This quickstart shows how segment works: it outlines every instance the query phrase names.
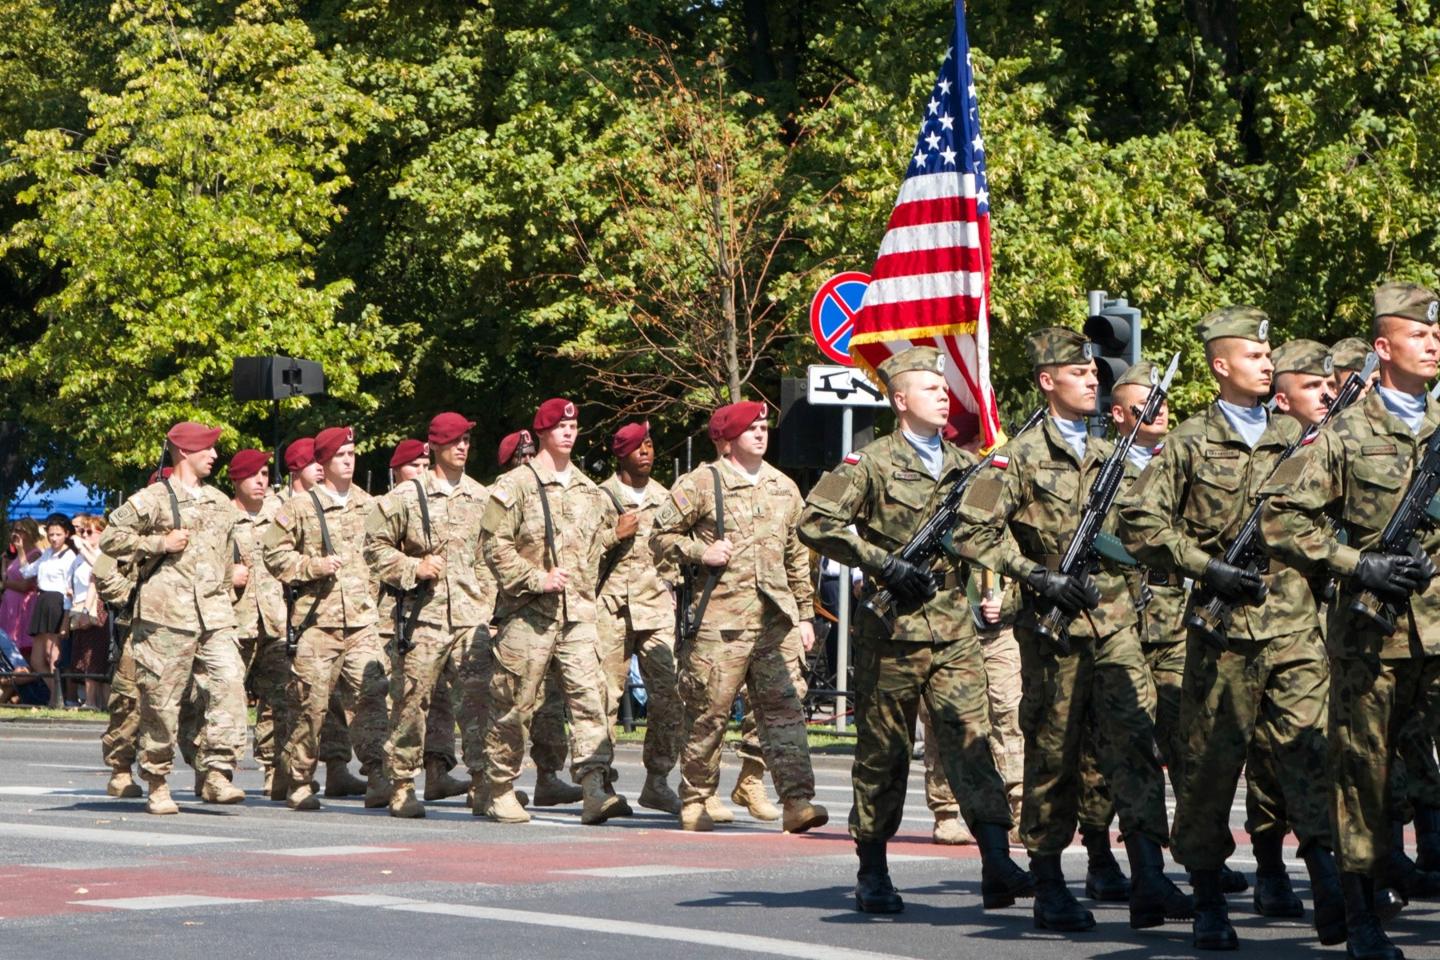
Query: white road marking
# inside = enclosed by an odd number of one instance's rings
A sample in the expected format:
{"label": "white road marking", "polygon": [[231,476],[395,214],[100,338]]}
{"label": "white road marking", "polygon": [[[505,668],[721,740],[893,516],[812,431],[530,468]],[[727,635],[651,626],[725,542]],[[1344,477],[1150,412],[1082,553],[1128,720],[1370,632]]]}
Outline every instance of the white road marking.
{"label": "white road marking", "polygon": [[632,878],[726,872],[725,868],[713,868],[665,865],[634,865],[626,866],[592,868],[554,871],[555,873],[603,878]]}
{"label": "white road marking", "polygon": [[249,842],[250,838],[233,838],[202,835],[122,829],[104,829],[21,823],[0,823],[0,837],[12,837],[53,841],[150,847],[181,846],[204,844]]}
{"label": "white road marking", "polygon": [[102,789],[65,788],[57,787],[29,786],[0,786],[0,796],[84,796],[105,797],[109,795]]}
{"label": "white road marking", "polygon": [[[953,858],[936,855],[892,854],[887,854],[887,862],[892,864],[896,863],[946,861]],[[852,853],[827,855],[818,857],[806,858],[807,862],[831,862],[852,864],[856,862],[856,856]]]}
{"label": "white road marking", "polygon": [[150,910],[218,906],[260,902],[254,899],[240,898],[227,898],[180,894],[143,897],[113,899],[68,901],[73,905],[124,910]]}
{"label": "white road marking", "polygon": [[388,907],[422,902],[413,899],[375,894],[353,894],[351,895],[338,895],[315,897],[316,901],[332,902],[338,904],[365,907]]}
{"label": "white road marking", "polygon": [[320,857],[362,855],[375,853],[408,852],[409,848],[362,846],[350,845],[329,846],[279,849],[256,851],[257,853],[292,857]]}

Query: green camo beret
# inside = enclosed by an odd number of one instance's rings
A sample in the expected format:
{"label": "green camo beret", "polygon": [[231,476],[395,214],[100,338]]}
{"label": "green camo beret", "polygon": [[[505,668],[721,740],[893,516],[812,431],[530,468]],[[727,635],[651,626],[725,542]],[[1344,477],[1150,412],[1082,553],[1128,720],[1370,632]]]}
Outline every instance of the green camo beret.
{"label": "green camo beret", "polygon": [[1306,339],[1296,339],[1288,342],[1275,349],[1271,355],[1274,376],[1286,373],[1298,373],[1322,377],[1331,375],[1334,371],[1334,361],[1328,348],[1317,341]]}
{"label": "green camo beret", "polygon": [[1128,368],[1124,374],[1115,382],[1114,386],[1137,385],[1149,387],[1158,382],[1160,375],[1160,370],[1151,362],[1142,360]]}
{"label": "green camo beret", "polygon": [[1374,317],[1393,316],[1433,325],[1440,319],[1440,301],[1435,292],[1421,285],[1409,283],[1388,282],[1378,287],[1374,294]]}
{"label": "green camo beret", "polygon": [[1195,331],[1205,343],[1224,338],[1237,337],[1263,343],[1268,341],[1270,322],[1266,313],[1257,307],[1240,305],[1225,307],[1206,314],[1196,325]]}
{"label": "green camo beret", "polygon": [[1348,370],[1360,370],[1364,365],[1367,354],[1372,351],[1372,345],[1365,340],[1355,337],[1340,340],[1332,346],[1330,351],[1337,369]]}
{"label": "green camo beret", "polygon": [[893,355],[880,364],[876,372],[887,389],[892,379],[902,373],[914,371],[927,371],[943,374],[945,370],[945,359],[936,348],[925,346],[914,346]]}
{"label": "green camo beret", "polygon": [[1033,367],[1064,364],[1083,364],[1094,359],[1094,345],[1077,331],[1061,327],[1046,327],[1032,333],[1027,340],[1027,351]]}

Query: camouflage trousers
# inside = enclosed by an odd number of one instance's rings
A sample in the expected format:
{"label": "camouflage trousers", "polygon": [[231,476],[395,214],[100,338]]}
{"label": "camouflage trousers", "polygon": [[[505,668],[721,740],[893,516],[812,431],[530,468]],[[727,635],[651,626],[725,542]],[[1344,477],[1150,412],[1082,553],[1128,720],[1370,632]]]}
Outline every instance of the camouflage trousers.
{"label": "camouflage trousers", "polygon": [[107,706],[109,718],[106,730],[102,737],[102,755],[106,766],[116,770],[130,770],[137,759],[140,724],[139,691],[136,682],[136,666],[131,642],[124,645],[111,681],[111,691]]}
{"label": "camouflage trousers", "polygon": [[1365,656],[1331,659],[1331,699],[1328,725],[1330,786],[1328,799],[1336,827],[1338,860],[1342,871],[1371,875],[1389,846],[1392,805],[1390,775],[1406,720],[1417,715],[1425,717],[1432,745],[1440,728],[1440,655],[1397,660]]}
{"label": "camouflage trousers", "polygon": [[[448,772],[458,764],[455,750],[456,700],[459,695],[461,654],[458,646],[447,659],[433,689],[427,714],[424,741],[424,761],[441,760]],[[395,698],[404,687],[393,678],[403,675],[403,658],[394,642],[393,618],[382,612],[379,627],[382,644],[389,656],[391,681],[388,711],[393,718],[396,703]],[[324,748],[324,736],[322,731],[322,753]]]}
{"label": "camouflage trousers", "polygon": [[564,768],[569,745],[566,729],[566,700],[559,676],[559,667],[553,662],[542,686],[541,701],[532,718],[530,729],[530,755],[539,773],[556,773]]}
{"label": "camouflage trousers", "polygon": [[[452,655],[452,663],[458,661],[458,681],[460,688],[460,717],[463,751],[467,769],[473,777],[485,773],[485,740],[489,732],[490,700],[489,689],[494,669],[493,638],[483,629],[465,651],[457,650]],[[536,708],[530,723],[530,757],[541,774],[555,774],[564,768],[569,749],[566,727],[566,702],[559,678],[559,665],[552,662],[543,682],[540,705]],[[435,709],[432,704],[432,719],[427,721],[427,758],[433,753],[428,730],[435,728]]]}
{"label": "camouflage trousers", "polygon": [[176,630],[142,621],[135,625],[129,646],[135,663],[135,682],[138,689],[140,765],[145,776],[164,777],[171,773],[178,738],[181,702],[192,674],[208,698],[197,750],[197,769],[233,771],[244,753],[247,739],[247,713],[243,686],[244,668],[233,629],[199,633]]}
{"label": "camouflage trousers", "polygon": [[[240,655],[246,671],[246,687],[256,695],[256,713],[254,757],[264,770],[273,766],[277,750],[276,730],[281,730],[279,744],[282,748],[293,710],[288,699],[289,662],[285,652],[283,639],[250,637],[239,640]],[[183,760],[197,769],[204,767],[204,760],[199,754],[201,729],[209,708],[207,691],[192,678],[181,703],[178,739]]]}
{"label": "camouflage trousers", "polygon": [[1313,842],[1332,847],[1332,830],[1327,810],[1325,722],[1330,673],[1317,654],[1324,649],[1318,628],[1259,641],[1231,637],[1231,649],[1220,653],[1193,636],[1188,640],[1180,723],[1186,734],[1183,789],[1179,792],[1173,832],[1175,859],[1190,870],[1219,869],[1235,848],[1230,825],[1231,808],[1239,778],[1257,734],[1271,746],[1274,774],[1268,778],[1259,767],[1259,788],[1271,794],[1265,802],[1292,826],[1303,850]]}
{"label": "camouflage trousers", "polygon": [[[996,767],[1004,783],[1007,798],[1012,813],[1019,810],[1023,791],[1023,739],[1019,725],[1019,706],[1021,699],[1021,676],[1019,647],[1012,628],[1006,627],[1001,630],[983,633],[980,637],[990,722],[990,744]],[[924,757],[927,806],[933,813],[959,813],[959,806],[948,780],[933,723],[922,699],[918,713],[924,730]]]}
{"label": "camouflage trousers", "polygon": [[705,800],[714,795],[718,785],[722,743],[736,696],[747,684],[763,754],[782,799],[808,799],[814,797],[814,778],[803,711],[784,646],[793,629],[784,617],[768,613],[759,628],[729,629],[705,622],[684,653],[679,687],[691,727],[681,757],[681,801]]}
{"label": "camouflage trousers", "polygon": [[1097,767],[1110,787],[1123,834],[1141,834],[1164,846],[1169,838],[1163,775],[1154,745],[1151,694],[1139,638],[1133,626],[1125,628],[1099,641],[1082,637],[1071,637],[1072,653],[1060,657],[1025,624],[1016,628],[1021,653],[1023,690],[1019,721],[1025,737],[1025,781],[1020,834],[1031,855],[1059,855],[1073,839],[1078,821],[1081,792],[1081,759],[1087,738],[1093,737]]}
{"label": "camouflage trousers", "polygon": [[[743,714],[741,726],[741,738],[735,752],[743,759],[754,761],[765,767],[764,751],[755,714],[749,707],[750,698],[748,684],[741,695]],[[802,704],[808,693],[808,685],[805,679],[806,655],[799,629],[795,627],[790,631],[782,645],[782,651],[797,698]]]}
{"label": "camouflage trousers", "polygon": [[[1179,735],[1179,715],[1185,651],[1184,643],[1142,645],[1150,687],[1151,716],[1154,723],[1156,745],[1168,772],[1172,788],[1177,796],[1180,792],[1183,740]],[[1108,829],[1115,819],[1115,808],[1111,791],[1101,772],[1097,755],[1098,730],[1092,709],[1089,725],[1089,732],[1081,757],[1080,777],[1082,791],[1077,820],[1082,828]]]}
{"label": "camouflage trousers", "polygon": [[607,598],[599,601],[597,628],[599,655],[607,686],[608,720],[612,730],[617,722],[631,656],[637,656],[647,696],[643,761],[647,773],[666,775],[676,765],[683,723],[683,710],[678,691],[673,626],[648,630],[634,630],[630,624],[628,605]]}
{"label": "camouflage trousers", "polygon": [[593,770],[606,770],[613,760],[613,735],[607,722],[607,696],[597,648],[594,623],[559,622],[539,611],[532,604],[516,612],[502,624],[493,644],[494,664],[489,689],[489,728],[485,738],[485,770],[493,789],[509,789],[520,774],[525,743],[538,707],[547,674],[554,668],[571,718],[570,738],[571,774],[576,783]]}
{"label": "camouflage trousers", "polygon": [[[437,689],[457,650],[463,659],[481,628],[473,625],[450,629],[419,623],[411,636],[412,647],[393,661],[391,730],[384,748],[388,775],[396,781],[413,781],[423,769],[427,744],[436,744],[438,753],[448,760],[454,756],[454,715],[450,687],[439,688],[438,696],[443,702],[436,706]],[[448,738],[448,746],[440,743]]]}
{"label": "camouflage trousers", "polygon": [[1403,723],[1397,736],[1396,754],[1391,773],[1392,819],[1408,822],[1413,817],[1416,806],[1440,807],[1440,772],[1435,753],[1436,739],[1426,715],[1417,711]]}
{"label": "camouflage trousers", "polygon": [[[1282,834],[1292,829],[1281,766],[1289,745],[1282,739],[1294,728],[1288,694],[1308,687],[1316,690],[1326,708],[1319,718],[1320,728],[1324,728],[1328,707],[1329,667],[1321,639],[1307,657],[1302,653],[1288,666],[1282,679],[1282,689],[1288,692],[1280,697],[1287,704],[1279,708],[1267,702],[1261,711],[1278,713],[1279,722],[1257,722],[1246,756],[1244,772],[1246,782],[1247,832],[1253,836],[1267,830],[1279,830]],[[1331,846],[1331,841],[1327,832],[1324,845]],[[1312,786],[1305,793],[1309,796],[1316,792]]]}
{"label": "camouflage trousers", "polygon": [[364,775],[382,772],[387,721],[386,702],[388,685],[384,653],[374,625],[351,630],[310,627],[301,634],[291,666],[289,695],[295,708],[293,728],[286,742],[281,762],[291,784],[310,783],[317,766],[321,732],[334,693],[339,690],[342,712]]}
{"label": "camouflage trousers", "polygon": [[973,831],[978,823],[1012,826],[1011,811],[995,758],[982,648],[978,637],[923,643],[875,637],[862,632],[857,637],[854,668],[856,744],[852,774],[853,801],[848,830],[857,841],[884,841],[895,835],[902,821],[918,706],[923,699],[933,724],[926,738],[935,742],[946,778],[966,822]]}

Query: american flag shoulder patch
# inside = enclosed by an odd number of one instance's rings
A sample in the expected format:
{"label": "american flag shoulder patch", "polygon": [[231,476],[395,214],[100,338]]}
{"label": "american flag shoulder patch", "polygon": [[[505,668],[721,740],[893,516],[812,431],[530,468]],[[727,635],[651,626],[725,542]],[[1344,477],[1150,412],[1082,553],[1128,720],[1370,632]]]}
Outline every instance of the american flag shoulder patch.
{"label": "american flag shoulder patch", "polygon": [[845,464],[854,465],[862,461],[863,455],[858,452],[851,452],[844,457],[843,461]]}
{"label": "american flag shoulder patch", "polygon": [[991,461],[991,465],[999,469],[1006,469],[1010,463],[1008,456],[1004,455],[995,455]]}

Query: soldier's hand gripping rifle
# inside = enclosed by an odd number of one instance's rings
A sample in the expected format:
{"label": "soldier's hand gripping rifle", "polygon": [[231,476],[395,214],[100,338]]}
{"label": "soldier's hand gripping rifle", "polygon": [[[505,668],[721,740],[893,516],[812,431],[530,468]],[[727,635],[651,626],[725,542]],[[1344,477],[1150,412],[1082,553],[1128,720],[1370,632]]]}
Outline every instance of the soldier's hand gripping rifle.
{"label": "soldier's hand gripping rifle", "polygon": [[[1203,583],[1196,586],[1194,600],[1186,623],[1206,644],[1222,652],[1229,649],[1228,634],[1235,606],[1242,603],[1252,605],[1263,602],[1269,588],[1259,581],[1259,574],[1267,559],[1259,532],[1260,515],[1267,497],[1259,496],[1236,536],[1220,559],[1221,563],[1240,570],[1245,575],[1240,582],[1251,584],[1249,596],[1227,598]],[[1283,451],[1268,476],[1272,476],[1279,465],[1309,444],[1334,417],[1358,400],[1378,365],[1378,357],[1372,352],[1367,355],[1362,371],[1351,373],[1339,390],[1320,421],[1311,425]]]}
{"label": "soldier's hand gripping rifle", "polygon": [[[1435,566],[1420,545],[1418,535],[1422,530],[1431,528],[1437,520],[1432,504],[1440,487],[1440,429],[1437,429],[1426,444],[1421,458],[1414,468],[1409,486],[1383,531],[1377,544],[1362,555],[1362,562],[1368,554],[1377,553],[1389,558],[1403,558],[1388,578],[1391,589],[1378,589],[1372,585],[1360,593],[1349,605],[1350,611],[1371,621],[1387,636],[1394,633],[1400,605],[1408,603],[1409,594],[1425,591],[1436,572]],[[1357,573],[1356,580],[1364,581]]]}
{"label": "soldier's hand gripping rifle", "polygon": [[[1142,408],[1133,408],[1137,419],[1129,433],[1119,438],[1111,455],[1102,465],[1089,491],[1079,524],[1055,572],[1063,577],[1085,579],[1101,555],[1096,551],[1096,541],[1123,483],[1126,460],[1140,429],[1154,422],[1176,372],[1180,356],[1178,351],[1173,357],[1162,379],[1153,383]],[[1082,607],[1071,608],[1071,604],[1051,599],[1043,600],[1037,616],[1036,634],[1062,656],[1070,654],[1069,626]],[[1085,592],[1094,593],[1093,585]]]}
{"label": "soldier's hand gripping rifle", "polygon": [[[423,595],[434,591],[434,584],[432,580],[423,586],[418,583],[410,590],[395,590],[394,625],[396,648],[400,655],[408,653],[414,647],[413,636],[421,609],[426,599]],[[419,478],[415,478],[411,480],[415,485],[418,501],[418,506],[427,547],[427,556],[435,552],[430,515],[428,509],[428,496]]]}
{"label": "soldier's hand gripping rifle", "polygon": [[[899,558],[909,564],[926,569],[942,551],[958,520],[959,508],[968,487],[982,469],[990,465],[996,452],[992,452],[961,473],[946,493],[939,506],[898,554]],[[895,621],[894,608],[895,599],[890,588],[881,588],[863,600],[859,606],[857,615],[869,617],[876,622],[883,635],[889,635],[893,630]],[[1035,410],[1016,433],[1017,437],[1042,420],[1046,407]]]}

